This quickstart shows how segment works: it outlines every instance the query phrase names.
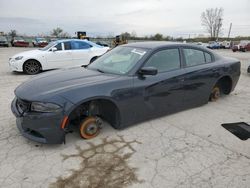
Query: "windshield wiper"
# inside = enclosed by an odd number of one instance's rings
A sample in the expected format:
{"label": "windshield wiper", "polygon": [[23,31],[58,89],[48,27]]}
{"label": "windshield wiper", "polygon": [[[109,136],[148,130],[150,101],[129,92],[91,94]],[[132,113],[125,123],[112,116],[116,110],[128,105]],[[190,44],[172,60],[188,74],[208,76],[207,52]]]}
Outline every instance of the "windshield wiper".
{"label": "windshield wiper", "polygon": [[82,65],[81,67],[87,68],[90,69],[90,70],[94,70],[99,72],[102,73],[106,73],[102,70],[97,68],[96,69],[88,68],[88,66],[89,65]]}
{"label": "windshield wiper", "polygon": [[94,69],[97,71],[101,73],[105,73],[105,72],[99,69]]}

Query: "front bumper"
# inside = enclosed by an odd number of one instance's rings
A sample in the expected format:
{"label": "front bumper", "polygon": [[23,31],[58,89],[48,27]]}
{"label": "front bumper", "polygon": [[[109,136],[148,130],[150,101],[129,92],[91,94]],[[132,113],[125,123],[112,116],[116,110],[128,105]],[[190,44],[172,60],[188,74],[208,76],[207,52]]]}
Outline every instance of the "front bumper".
{"label": "front bumper", "polygon": [[42,143],[51,144],[60,144],[64,142],[65,140],[65,132],[60,126],[62,122],[63,117],[63,113],[44,113],[28,112],[20,113],[20,109],[17,105],[17,100],[16,98],[12,101],[11,108],[11,109],[13,113],[16,117],[16,123],[19,130],[23,136],[31,140]]}
{"label": "front bumper", "polygon": [[6,42],[0,42],[0,46],[8,47],[8,43]]}
{"label": "front bumper", "polygon": [[11,58],[9,60],[9,66],[11,71],[23,72],[23,67],[22,69],[23,65],[23,61],[21,60],[17,61]]}

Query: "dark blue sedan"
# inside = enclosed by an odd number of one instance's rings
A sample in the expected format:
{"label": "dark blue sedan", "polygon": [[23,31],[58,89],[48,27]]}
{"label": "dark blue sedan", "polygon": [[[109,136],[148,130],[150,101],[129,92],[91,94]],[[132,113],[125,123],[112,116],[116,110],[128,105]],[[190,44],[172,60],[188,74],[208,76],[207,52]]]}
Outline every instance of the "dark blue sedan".
{"label": "dark blue sedan", "polygon": [[102,124],[102,120],[108,121],[110,125],[117,129],[121,129],[133,124],[186,109],[199,106],[206,104],[209,100],[214,101],[218,99],[221,95],[227,95],[234,90],[240,75],[240,62],[236,59],[221,57],[208,49],[194,45],[178,43],[156,42],[140,42],[117,47],[100,57],[88,66],[77,68],[66,69],[53,71],[36,76],[20,85],[15,91],[15,98],[12,103],[12,110],[16,117],[17,121],[17,126],[23,136],[35,141],[54,144],[65,142],[65,135],[72,130],[77,130],[82,138],[89,139],[98,135]]}

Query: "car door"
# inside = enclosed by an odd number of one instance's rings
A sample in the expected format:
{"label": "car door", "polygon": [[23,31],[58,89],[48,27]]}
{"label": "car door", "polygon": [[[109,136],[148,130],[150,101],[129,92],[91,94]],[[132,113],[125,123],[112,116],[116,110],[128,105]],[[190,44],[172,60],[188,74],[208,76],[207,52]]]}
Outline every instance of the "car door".
{"label": "car door", "polygon": [[180,53],[178,48],[174,48],[170,49],[163,49],[156,52],[147,60],[143,67],[153,67],[157,68],[158,72],[155,76],[136,76],[134,79],[134,90],[136,98],[133,108],[137,120],[148,118],[169,113],[176,111],[182,107],[182,101],[184,96],[182,83],[184,71],[181,67],[181,58]]}
{"label": "car door", "polygon": [[64,43],[63,41],[64,53],[64,60],[62,64],[62,67],[72,67],[76,66],[74,64],[73,57],[73,53],[71,41],[65,41]]}
{"label": "car door", "polygon": [[[59,68],[69,67],[72,66],[72,60],[71,47],[69,46],[70,42],[66,41],[68,42],[61,42],[57,44],[48,51],[46,56],[48,69],[52,69]],[[56,50],[54,51],[51,49],[56,48]]]}
{"label": "car door", "polygon": [[185,71],[186,71],[183,84],[184,84],[184,90],[185,95],[184,100],[184,105],[188,107],[196,106],[199,105],[203,104],[207,102],[212,88],[214,83],[215,83],[216,79],[219,75],[219,67],[216,67],[216,64],[213,63],[214,59],[212,55],[208,52],[193,48],[182,48],[184,62],[185,64]]}
{"label": "car door", "polygon": [[93,55],[91,50],[92,46],[84,41],[72,41],[72,54],[73,62],[74,66],[88,65]]}

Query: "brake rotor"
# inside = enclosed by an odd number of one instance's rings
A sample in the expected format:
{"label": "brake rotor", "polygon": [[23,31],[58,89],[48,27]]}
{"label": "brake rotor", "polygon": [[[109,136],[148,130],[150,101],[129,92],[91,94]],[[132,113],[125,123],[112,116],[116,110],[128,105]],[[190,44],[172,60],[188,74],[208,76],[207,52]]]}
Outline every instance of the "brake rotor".
{"label": "brake rotor", "polygon": [[212,100],[210,101],[215,101],[219,99],[220,95],[220,88],[216,86],[216,87],[213,88],[210,99]]}
{"label": "brake rotor", "polygon": [[82,121],[80,125],[80,134],[82,138],[86,139],[90,139],[96,137],[100,132],[101,127],[100,126],[97,118],[93,117],[88,117]]}

